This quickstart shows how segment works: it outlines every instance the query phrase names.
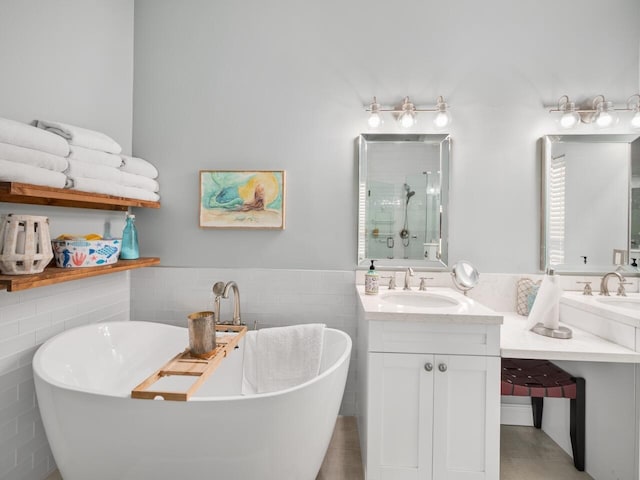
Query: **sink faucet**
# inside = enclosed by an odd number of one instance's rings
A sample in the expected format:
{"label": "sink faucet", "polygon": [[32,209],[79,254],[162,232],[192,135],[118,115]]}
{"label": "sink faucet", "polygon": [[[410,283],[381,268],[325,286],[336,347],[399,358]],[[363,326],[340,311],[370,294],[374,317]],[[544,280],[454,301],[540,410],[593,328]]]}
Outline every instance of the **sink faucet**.
{"label": "sink faucet", "polygon": [[410,281],[410,277],[414,275],[414,270],[410,267],[409,266],[405,272],[404,285],[403,291],[404,290],[411,290]]}
{"label": "sink faucet", "polygon": [[239,292],[238,287],[235,281],[229,281],[224,287],[222,295],[223,298],[228,298],[230,289],[233,289],[234,295],[234,303],[232,325],[241,325],[240,307],[240,303]]}
{"label": "sink faucet", "polygon": [[[602,277],[600,287],[600,295],[606,296],[610,296],[608,288],[608,281],[610,276],[617,276],[620,282],[621,287],[625,279],[621,273],[614,271],[607,273]],[[624,291],[624,287],[621,288],[622,292],[618,294],[623,296]],[[619,291],[620,292],[620,288]]]}

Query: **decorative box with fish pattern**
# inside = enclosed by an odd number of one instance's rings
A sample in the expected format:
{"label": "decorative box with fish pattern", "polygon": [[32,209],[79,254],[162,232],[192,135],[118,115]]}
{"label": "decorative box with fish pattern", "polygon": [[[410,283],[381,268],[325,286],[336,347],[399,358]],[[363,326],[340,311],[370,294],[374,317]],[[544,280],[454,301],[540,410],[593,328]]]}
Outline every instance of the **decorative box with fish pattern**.
{"label": "decorative box with fish pattern", "polygon": [[67,268],[86,267],[92,267],[117,263],[121,247],[121,239],[112,239],[90,240],[79,239],[77,240],[52,240],[53,251],[57,267]]}

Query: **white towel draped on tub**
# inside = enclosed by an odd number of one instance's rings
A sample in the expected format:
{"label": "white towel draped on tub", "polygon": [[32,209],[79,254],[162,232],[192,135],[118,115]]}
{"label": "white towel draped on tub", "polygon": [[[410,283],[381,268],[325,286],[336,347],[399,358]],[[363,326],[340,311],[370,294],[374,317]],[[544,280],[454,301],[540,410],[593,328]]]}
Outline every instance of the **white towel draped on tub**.
{"label": "white towel draped on tub", "polygon": [[106,166],[113,168],[117,168],[121,166],[122,160],[120,156],[102,151],[89,149],[87,148],[74,145],[71,145],[69,158],[92,164]]}
{"label": "white towel draped on tub", "polygon": [[143,159],[122,154],[120,155],[123,161],[123,163],[120,169],[123,171],[134,174],[144,176],[149,178],[154,179],[158,177],[159,173],[155,166],[149,162]]}
{"label": "white towel draped on tub", "polygon": [[306,324],[292,326],[268,328],[248,332],[245,336],[245,346],[242,390],[244,394],[255,393],[264,393],[282,390],[304,383],[318,375],[321,361],[325,324]]}
{"label": "white towel draped on tub", "polygon": [[152,201],[159,201],[159,194],[138,188],[120,185],[116,183],[91,178],[67,176],[70,181],[70,188],[75,190],[89,192],[105,194],[120,197]]}
{"label": "white towel draped on tub", "polygon": [[67,140],[70,144],[115,154],[119,154],[122,150],[121,146],[113,139],[104,133],[60,122],[41,120],[34,120],[34,123],[37,127],[56,134]]}
{"label": "white towel draped on tub", "polygon": [[0,181],[5,181],[25,183],[60,188],[64,188],[67,178],[65,174],[58,172],[21,163],[12,162],[0,159]]}
{"label": "white towel draped on tub", "polygon": [[0,142],[0,159],[29,165],[54,171],[61,172],[68,168],[68,159],[42,151],[18,146],[6,143]]}
{"label": "white towel draped on tub", "polygon": [[31,125],[3,118],[0,118],[0,142],[42,151],[63,157],[69,156],[69,146],[66,140],[58,136],[35,127]]}

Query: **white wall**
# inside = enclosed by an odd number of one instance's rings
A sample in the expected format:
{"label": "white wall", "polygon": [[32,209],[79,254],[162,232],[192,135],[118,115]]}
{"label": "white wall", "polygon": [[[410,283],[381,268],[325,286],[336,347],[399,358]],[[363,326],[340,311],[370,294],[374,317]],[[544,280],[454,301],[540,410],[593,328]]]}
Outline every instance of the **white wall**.
{"label": "white wall", "polygon": [[[131,150],[133,71],[133,0],[70,0],[51,2],[40,0],[0,0],[0,117],[26,122],[36,119],[57,120],[103,131],[118,141],[127,152]],[[128,320],[130,305],[129,273],[121,273],[20,292],[0,291],[0,479],[5,480],[40,480],[55,468],[35,400],[31,361],[36,348],[51,336],[73,326],[108,320]],[[13,212],[49,216],[52,237],[62,233],[102,233],[105,222],[109,221],[114,234],[123,228],[123,214],[93,210],[17,205],[0,202],[0,215]]]}
{"label": "white wall", "polygon": [[[537,272],[539,233],[539,154],[536,142],[541,136],[558,130],[544,106],[554,104],[565,93],[580,103],[599,94],[620,103],[637,90],[640,4],[635,0],[614,0],[607,3],[606,24],[615,28],[587,28],[602,24],[602,3],[595,0],[543,1],[530,4],[505,0],[447,2],[404,0],[395,3],[381,0],[328,1],[316,3],[285,0],[275,3],[250,0],[235,2],[137,0],[135,20],[134,152],[158,164],[161,171],[163,207],[160,212],[141,212],[138,222],[145,236],[145,248],[171,266],[352,269],[356,261],[356,167],[354,139],[368,128],[363,107],[376,95],[383,104],[398,102],[407,94],[417,104],[434,104],[437,95],[444,95],[453,114],[450,244],[450,262],[463,258],[472,261],[483,272]],[[283,231],[230,231],[200,230],[197,223],[198,169],[287,169],[287,229]],[[416,132],[433,132],[428,115],[421,115]],[[387,118],[386,131],[396,129]],[[182,248],[183,238],[188,238],[189,248]]]}

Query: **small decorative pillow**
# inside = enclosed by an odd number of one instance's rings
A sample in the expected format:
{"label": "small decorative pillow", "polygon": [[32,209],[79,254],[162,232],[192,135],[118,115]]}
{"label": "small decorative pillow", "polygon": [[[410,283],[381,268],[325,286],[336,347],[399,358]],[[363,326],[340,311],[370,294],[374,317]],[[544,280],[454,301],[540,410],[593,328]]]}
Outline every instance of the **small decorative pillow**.
{"label": "small decorative pillow", "polygon": [[516,312],[520,315],[528,316],[536,295],[541,283],[541,280],[535,282],[529,278],[522,278],[517,281]]}

